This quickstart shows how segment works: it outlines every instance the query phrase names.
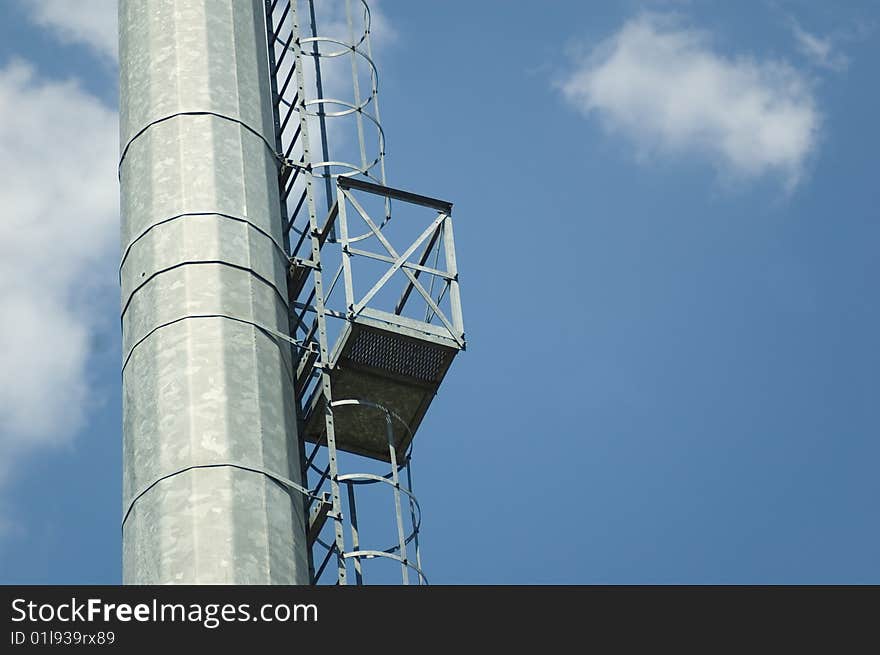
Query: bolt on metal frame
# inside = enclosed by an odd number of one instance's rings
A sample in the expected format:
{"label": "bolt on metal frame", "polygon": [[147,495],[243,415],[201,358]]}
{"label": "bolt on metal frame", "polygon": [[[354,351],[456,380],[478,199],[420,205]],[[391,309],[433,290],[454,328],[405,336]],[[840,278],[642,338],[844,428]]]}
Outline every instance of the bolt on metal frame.
{"label": "bolt on metal frame", "polygon": [[[441,368],[437,385],[455,353],[465,345],[452,227],[452,204],[385,186],[385,139],[378,108],[378,75],[370,44],[370,10],[365,0],[343,0],[349,40],[319,35],[316,7],[327,0],[265,0],[269,57],[272,76],[282,213],[286,222],[285,247],[291,263],[289,285],[291,334],[297,346],[296,392],[301,436],[308,417],[320,423],[310,451],[302,448],[303,477],[310,489],[305,501],[309,522],[311,582],[318,583],[335,560],[336,584],[348,584],[347,561],[352,561],[357,585],[364,582],[363,560],[381,558],[399,562],[403,584],[409,584],[412,571],[418,584],[427,584],[419,550],[420,508],[412,492],[411,441],[430,398],[407,420],[374,399],[334,397],[334,376],[342,335],[334,343],[331,319],[348,328],[356,324],[366,329],[386,330],[417,343],[426,343],[450,353]],[[372,413],[384,427],[387,453],[368,455],[390,463],[390,471],[384,475],[369,473],[339,473],[339,448],[347,442],[338,425],[351,426],[350,415],[359,412],[361,417]],[[384,550],[361,547],[357,513],[356,488],[368,485],[388,486],[392,491],[398,541]],[[395,248],[383,231],[391,219],[392,201],[436,210],[436,216],[413,243],[402,249]],[[328,122],[345,117],[355,118],[359,163],[331,158]],[[351,59],[353,101],[325,96],[324,63],[344,56]],[[352,262],[355,257],[389,265],[381,277],[366,294],[356,298]],[[406,286],[392,313],[381,311],[369,305],[395,275],[406,276]],[[373,218],[358,199],[358,193],[378,197],[383,206],[382,217]],[[402,314],[413,297],[425,302],[424,320],[415,320]],[[324,250],[331,245],[340,251],[340,262],[332,276]],[[367,125],[375,129],[378,149],[374,156],[367,151]],[[340,280],[344,289],[344,307],[334,307],[331,298]],[[369,89],[362,95],[359,65],[369,70]],[[382,252],[353,245],[369,239],[379,242]],[[352,236],[349,214],[366,230]],[[320,537],[327,520],[332,521],[332,540]],[[355,30],[355,9],[362,11],[363,30]],[[327,216],[319,223],[320,200],[326,202]],[[342,487],[346,488],[348,517],[344,513]],[[312,66],[313,79],[307,79],[306,62]],[[351,549],[346,548],[346,528],[350,535]],[[419,277],[430,277],[427,290]],[[317,144],[309,139],[318,130]],[[442,252],[445,267],[437,265]],[[450,310],[441,309],[444,298]],[[316,144],[321,154],[313,156]]]}

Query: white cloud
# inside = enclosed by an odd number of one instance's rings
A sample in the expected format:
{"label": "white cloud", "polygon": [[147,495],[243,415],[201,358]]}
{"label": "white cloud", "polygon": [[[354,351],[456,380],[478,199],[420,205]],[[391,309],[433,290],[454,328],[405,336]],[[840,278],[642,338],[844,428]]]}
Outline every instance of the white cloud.
{"label": "white cloud", "polygon": [[95,53],[115,61],[118,55],[117,16],[117,0],[37,0],[22,0],[22,4],[36,24],[52,31],[63,42],[88,45]]}
{"label": "white cloud", "polygon": [[91,336],[97,321],[80,301],[87,290],[97,288],[115,251],[118,227],[118,193],[115,175],[117,148],[117,115],[71,81],[59,82],[38,79],[29,65],[16,61],[0,70],[0,204],[5,210],[0,226],[0,354],[0,479],[12,464],[12,458],[40,446],[65,444],[82,425],[89,399],[87,367]]}
{"label": "white cloud", "polygon": [[560,85],[566,99],[585,114],[597,114],[608,130],[632,140],[640,154],[695,154],[711,161],[719,170],[743,180],[773,173],[782,175],[791,189],[801,178],[806,160],[817,144],[820,119],[808,80],[786,63],[745,57],[729,58],[712,50],[709,37],[703,32],[683,27],[672,17],[645,13],[627,22],[618,32],[577,62],[577,66]]}
{"label": "white cloud", "polygon": [[[110,261],[115,265],[118,243],[117,114],[73,81],[42,80],[30,65],[18,60],[0,69],[0,204],[4,209],[4,219],[0,223],[0,375],[0,483],[19,457],[38,448],[67,444],[82,426],[94,398],[90,391],[91,342],[98,324],[104,322],[82,300],[90,301],[88,290],[101,289],[103,301],[116,295],[115,279],[107,274]],[[59,39],[87,45],[106,57],[116,58],[116,2],[112,0],[78,0],[74,11],[69,0],[43,0],[24,3],[33,21],[51,30]],[[387,21],[374,7],[373,24],[377,45],[395,37]],[[330,30],[341,30],[339,8],[328,16]],[[341,75],[327,79],[331,87],[342,88],[347,78]]]}
{"label": "white cloud", "polygon": [[792,30],[799,51],[811,61],[816,66],[838,72],[846,69],[849,63],[848,57],[835,51],[831,36],[823,38],[808,32],[795,23],[792,23]]}

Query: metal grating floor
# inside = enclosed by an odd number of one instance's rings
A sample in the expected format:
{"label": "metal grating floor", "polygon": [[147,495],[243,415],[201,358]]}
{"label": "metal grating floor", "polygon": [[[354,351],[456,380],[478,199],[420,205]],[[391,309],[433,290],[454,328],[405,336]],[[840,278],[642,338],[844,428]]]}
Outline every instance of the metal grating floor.
{"label": "metal grating floor", "polygon": [[[394,447],[401,461],[458,349],[384,329],[352,322],[348,324],[339,341],[332,359],[331,382],[334,400],[352,399],[366,400],[384,407],[399,419],[394,421]],[[384,413],[370,407],[347,406],[334,409],[334,420],[337,448],[384,461],[391,461]],[[305,439],[312,442],[323,439],[325,431],[324,412],[326,402],[319,386],[305,409]]]}

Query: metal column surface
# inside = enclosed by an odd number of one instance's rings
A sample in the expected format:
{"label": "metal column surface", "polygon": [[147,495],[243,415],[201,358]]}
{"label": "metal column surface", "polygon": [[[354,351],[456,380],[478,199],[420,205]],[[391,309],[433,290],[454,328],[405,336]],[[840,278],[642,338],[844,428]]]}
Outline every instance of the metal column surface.
{"label": "metal column surface", "polygon": [[309,574],[300,465],[288,324],[287,267],[277,176],[278,170],[263,0],[119,0],[122,261],[121,265],[123,354],[123,579],[126,584],[308,584]]}

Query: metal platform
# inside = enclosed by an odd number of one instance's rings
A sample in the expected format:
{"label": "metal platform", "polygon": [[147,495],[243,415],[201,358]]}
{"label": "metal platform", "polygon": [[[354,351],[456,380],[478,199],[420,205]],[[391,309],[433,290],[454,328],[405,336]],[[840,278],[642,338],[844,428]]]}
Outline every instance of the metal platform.
{"label": "metal platform", "polygon": [[[441,343],[439,339],[417,338],[355,320],[347,323],[332,355],[330,375],[334,397],[369,400],[386,408],[396,419],[394,427],[394,446],[398,457],[401,461],[459,348]],[[367,408],[354,407],[334,413],[337,448],[364,456],[390,462],[385,417]],[[324,416],[326,401],[321,387],[317,387],[309,402],[305,420],[305,440],[316,443],[323,441],[326,431]]]}
{"label": "metal platform", "polygon": [[[411,488],[410,463],[412,441],[457,352],[466,348],[454,244],[451,203],[387,186],[385,171],[385,136],[379,115],[378,76],[371,49],[371,15],[366,0],[340,0],[349,35],[320,33],[315,0],[265,0],[279,174],[279,194],[285,226],[284,247],[289,258],[288,297],[291,336],[296,344],[296,371],[292,371],[301,438],[314,444],[301,452],[303,477],[308,483],[310,578],[315,584],[334,578],[337,584],[346,585],[350,567],[361,585],[366,561],[393,560],[399,562],[403,583],[427,584],[419,553],[418,533],[422,517]],[[398,538],[390,547],[359,531],[356,507],[379,500],[383,494],[367,493],[356,503],[355,489],[370,487],[391,490]],[[338,449],[370,459],[372,473],[340,473]],[[351,83],[325,95],[323,81],[351,74]],[[375,460],[391,464],[387,475],[378,475]],[[360,459],[346,457],[342,461],[347,467]]]}

